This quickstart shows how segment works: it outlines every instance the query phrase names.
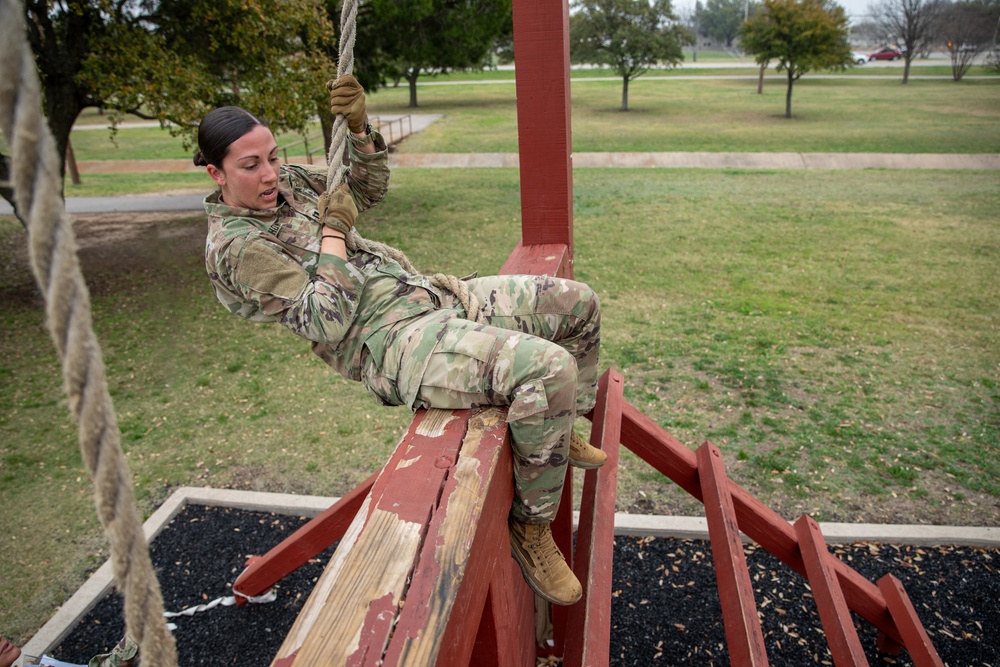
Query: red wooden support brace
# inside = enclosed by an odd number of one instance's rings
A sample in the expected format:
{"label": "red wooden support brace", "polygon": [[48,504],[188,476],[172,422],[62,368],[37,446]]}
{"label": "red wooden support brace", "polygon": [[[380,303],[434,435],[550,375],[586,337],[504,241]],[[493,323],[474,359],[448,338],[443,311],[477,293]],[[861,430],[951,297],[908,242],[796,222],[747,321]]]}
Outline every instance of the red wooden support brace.
{"label": "red wooden support brace", "polygon": [[720,450],[706,441],[697,451],[698,473],[703,494],[718,587],[731,663],[741,667],[768,664],[764,641],[735,511]]}
{"label": "red wooden support brace", "polygon": [[616,498],[617,471],[624,383],[622,376],[614,370],[608,370],[599,380],[597,405],[594,410],[591,444],[605,451],[609,459],[600,469],[586,471],[583,488],[574,569],[583,586],[584,596],[582,600],[568,609],[567,636],[574,638],[566,643],[563,658],[563,667],[600,667],[609,663],[611,611],[611,581],[614,547],[614,518]]}
{"label": "red wooden support brace", "polygon": [[908,651],[916,667],[943,667],[943,663],[919,619],[913,606],[900,581],[890,573],[878,580],[878,587],[882,591],[891,614],[902,636],[902,644]]}
{"label": "red wooden support brace", "polygon": [[[626,401],[623,408],[622,443],[693,496],[702,500],[702,491],[698,482],[698,466],[694,452],[668,433]],[[787,521],[734,482],[728,481],[740,529],[769,552],[794,570],[805,576],[805,569],[794,531]],[[888,636],[893,641],[901,643],[902,639],[878,587],[838,559],[833,565],[850,608]]]}
{"label": "red wooden support brace", "polygon": [[806,514],[795,522],[795,528],[809,580],[834,662],[837,667],[869,666],[836,574],[831,565],[833,558],[828,551],[818,523]]}
{"label": "red wooden support brace", "polygon": [[[523,576],[513,559],[509,559],[506,566],[500,563],[490,583],[490,590],[483,613],[471,659],[461,667],[530,667],[535,664],[534,638],[534,594],[523,581]],[[509,550],[505,533],[502,550]],[[444,664],[439,660],[438,665]]]}
{"label": "red wooden support brace", "polygon": [[283,578],[342,538],[368,493],[376,477],[372,476],[340,499],[328,509],[308,522],[263,556],[249,558],[245,569],[233,584],[237,605],[246,604],[245,597],[259,596]]}

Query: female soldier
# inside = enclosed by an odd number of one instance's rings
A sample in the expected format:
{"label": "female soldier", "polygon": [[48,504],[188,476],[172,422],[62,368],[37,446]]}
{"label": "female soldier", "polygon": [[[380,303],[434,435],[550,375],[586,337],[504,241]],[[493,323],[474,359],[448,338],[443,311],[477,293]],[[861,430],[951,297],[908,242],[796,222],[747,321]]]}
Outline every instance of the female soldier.
{"label": "female soldier", "polygon": [[218,298],[233,313],[255,322],[276,321],[312,343],[313,352],[344,376],[361,382],[385,405],[452,409],[489,405],[506,406],[513,445],[515,500],[509,519],[511,550],[532,590],[551,602],[570,605],[580,599],[583,590],[552,539],[550,524],[557,510],[568,463],[590,469],[604,464],[605,455],[572,432],[573,420],[593,408],[596,389],[600,319],[597,295],[583,283],[543,276],[504,276],[470,279],[466,285],[483,305],[484,325],[469,321],[458,299],[380,251],[348,250],[345,240],[359,212],[377,204],[385,196],[388,180],[387,151],[383,138],[367,123],[363,88],[349,75],[331,83],[331,109],[346,116],[350,130],[349,163],[344,184],[331,197],[326,194],[326,169],[278,164],[275,139],[262,121],[239,107],[223,107],[208,113],[200,125],[195,163],[204,166],[220,188],[204,200],[209,223],[206,251],[207,270]]}

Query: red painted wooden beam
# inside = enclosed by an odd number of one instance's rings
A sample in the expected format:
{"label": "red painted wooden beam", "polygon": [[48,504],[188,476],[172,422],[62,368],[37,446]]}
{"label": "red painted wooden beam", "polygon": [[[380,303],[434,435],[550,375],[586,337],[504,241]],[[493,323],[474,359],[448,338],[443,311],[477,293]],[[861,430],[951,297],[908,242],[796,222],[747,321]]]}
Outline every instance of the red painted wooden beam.
{"label": "red painted wooden beam", "polygon": [[832,566],[833,557],[828,550],[818,523],[806,514],[795,522],[795,530],[800,546],[809,581],[827,639],[836,667],[867,667],[868,663],[836,574]]}
{"label": "red painted wooden beam", "polygon": [[501,275],[521,274],[554,276],[566,278],[573,278],[573,270],[568,246],[561,244],[539,244],[527,246],[519,243],[511,253],[500,271]]}
{"label": "red painted wooden beam", "polygon": [[768,664],[767,656],[753,591],[730,489],[720,450],[707,441],[697,451],[698,474],[703,495],[720,600],[731,663],[740,667],[764,666]]}
{"label": "red painted wooden beam", "polygon": [[544,244],[564,244],[572,256],[573,240],[572,201],[572,176],[570,110],[568,3],[564,0],[513,0],[514,50],[516,54],[516,85],[522,216],[522,241],[525,245]]}
{"label": "red painted wooden beam", "polygon": [[[628,448],[693,496],[701,500],[702,494],[698,482],[698,469],[694,452],[668,433],[626,401],[623,410],[622,443]],[[787,521],[731,480],[731,492],[740,529],[774,556],[799,573],[805,575],[805,569],[793,529]],[[875,626],[895,642],[901,642],[901,636],[878,588],[839,559],[834,566],[850,608]]]}
{"label": "red painted wooden beam", "polygon": [[907,649],[916,667],[945,667],[919,619],[913,606],[900,581],[890,573],[878,580],[878,586],[885,598],[893,618],[897,625],[903,638],[902,645]]}
{"label": "red painted wooden beam", "polygon": [[568,609],[567,635],[574,640],[566,642],[563,658],[563,667],[601,667],[609,664],[610,642],[612,575],[614,548],[614,521],[624,380],[615,370],[608,370],[599,381],[597,404],[593,412],[591,444],[605,451],[608,457],[607,462],[600,469],[586,471],[583,487],[574,569],[584,588],[584,598]]}
{"label": "red painted wooden beam", "polygon": [[489,593],[483,612],[472,657],[464,664],[470,667],[535,667],[534,616],[535,595],[524,582],[519,568],[511,557],[502,561],[492,575]]}
{"label": "red painted wooden beam", "polygon": [[[426,639],[431,620],[448,608],[448,619],[440,642],[435,649],[437,667],[461,667],[474,664],[471,660],[480,632],[482,617],[489,596],[491,630],[497,634],[492,640],[504,649],[504,657],[521,656],[530,662],[533,658],[532,605],[530,596],[518,596],[517,591],[525,586],[519,570],[510,555],[507,519],[513,499],[511,451],[507,426],[502,422],[484,432],[475,449],[464,445],[459,469],[449,476],[441,491],[441,506],[430,519],[425,542],[406,597],[406,604],[396,618],[394,631],[382,664],[413,664],[413,639]],[[478,505],[480,514],[475,518],[474,539],[459,550],[446,550],[444,521],[462,521],[449,510],[450,506],[474,508]],[[467,558],[461,573],[461,584],[453,601],[441,598],[443,593],[455,592],[446,582],[441,583],[442,573],[454,565],[441,562],[443,554]],[[474,502],[460,502],[463,496],[470,500],[478,490],[472,486],[473,482],[481,484],[486,493]],[[505,583],[502,587],[490,586],[497,576]],[[491,466],[495,467],[485,481],[480,478]],[[507,614],[518,614],[521,618],[507,618]]]}
{"label": "red painted wooden beam", "polygon": [[238,605],[246,604],[242,596],[253,597],[261,595],[283,578],[342,538],[372,486],[377,474],[373,474],[364,482],[341,498],[328,509],[308,522],[264,555],[248,559],[247,566],[234,583],[233,587]]}

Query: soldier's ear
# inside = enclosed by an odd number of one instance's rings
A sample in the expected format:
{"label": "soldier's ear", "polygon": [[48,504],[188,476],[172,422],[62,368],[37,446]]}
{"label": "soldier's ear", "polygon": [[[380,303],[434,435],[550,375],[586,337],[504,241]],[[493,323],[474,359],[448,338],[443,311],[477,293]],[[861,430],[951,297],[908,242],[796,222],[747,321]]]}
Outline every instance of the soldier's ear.
{"label": "soldier's ear", "polygon": [[226,181],[225,177],[224,172],[213,164],[209,164],[207,167],[207,172],[216,183],[221,187],[225,185]]}

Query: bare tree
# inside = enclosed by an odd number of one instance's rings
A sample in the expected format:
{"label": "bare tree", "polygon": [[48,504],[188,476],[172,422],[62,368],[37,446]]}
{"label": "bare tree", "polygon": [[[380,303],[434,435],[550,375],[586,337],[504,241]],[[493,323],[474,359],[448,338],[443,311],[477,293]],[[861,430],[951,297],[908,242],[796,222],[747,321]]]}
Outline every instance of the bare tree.
{"label": "bare tree", "polygon": [[946,45],[951,58],[953,80],[960,81],[966,72],[980,54],[994,47],[996,41],[998,20],[1000,9],[995,3],[973,2],[956,2],[945,6],[939,19],[939,36]]}
{"label": "bare tree", "polygon": [[933,43],[937,41],[937,21],[943,6],[941,0],[879,0],[869,5],[869,11],[880,31],[894,39],[902,48],[905,61],[902,83],[907,84],[912,60],[920,53],[928,50]]}
{"label": "bare tree", "polygon": [[864,45],[865,49],[883,44],[892,40],[892,35],[887,35],[882,27],[867,16],[859,21],[852,22],[850,29],[850,39],[852,44],[857,44]]}

